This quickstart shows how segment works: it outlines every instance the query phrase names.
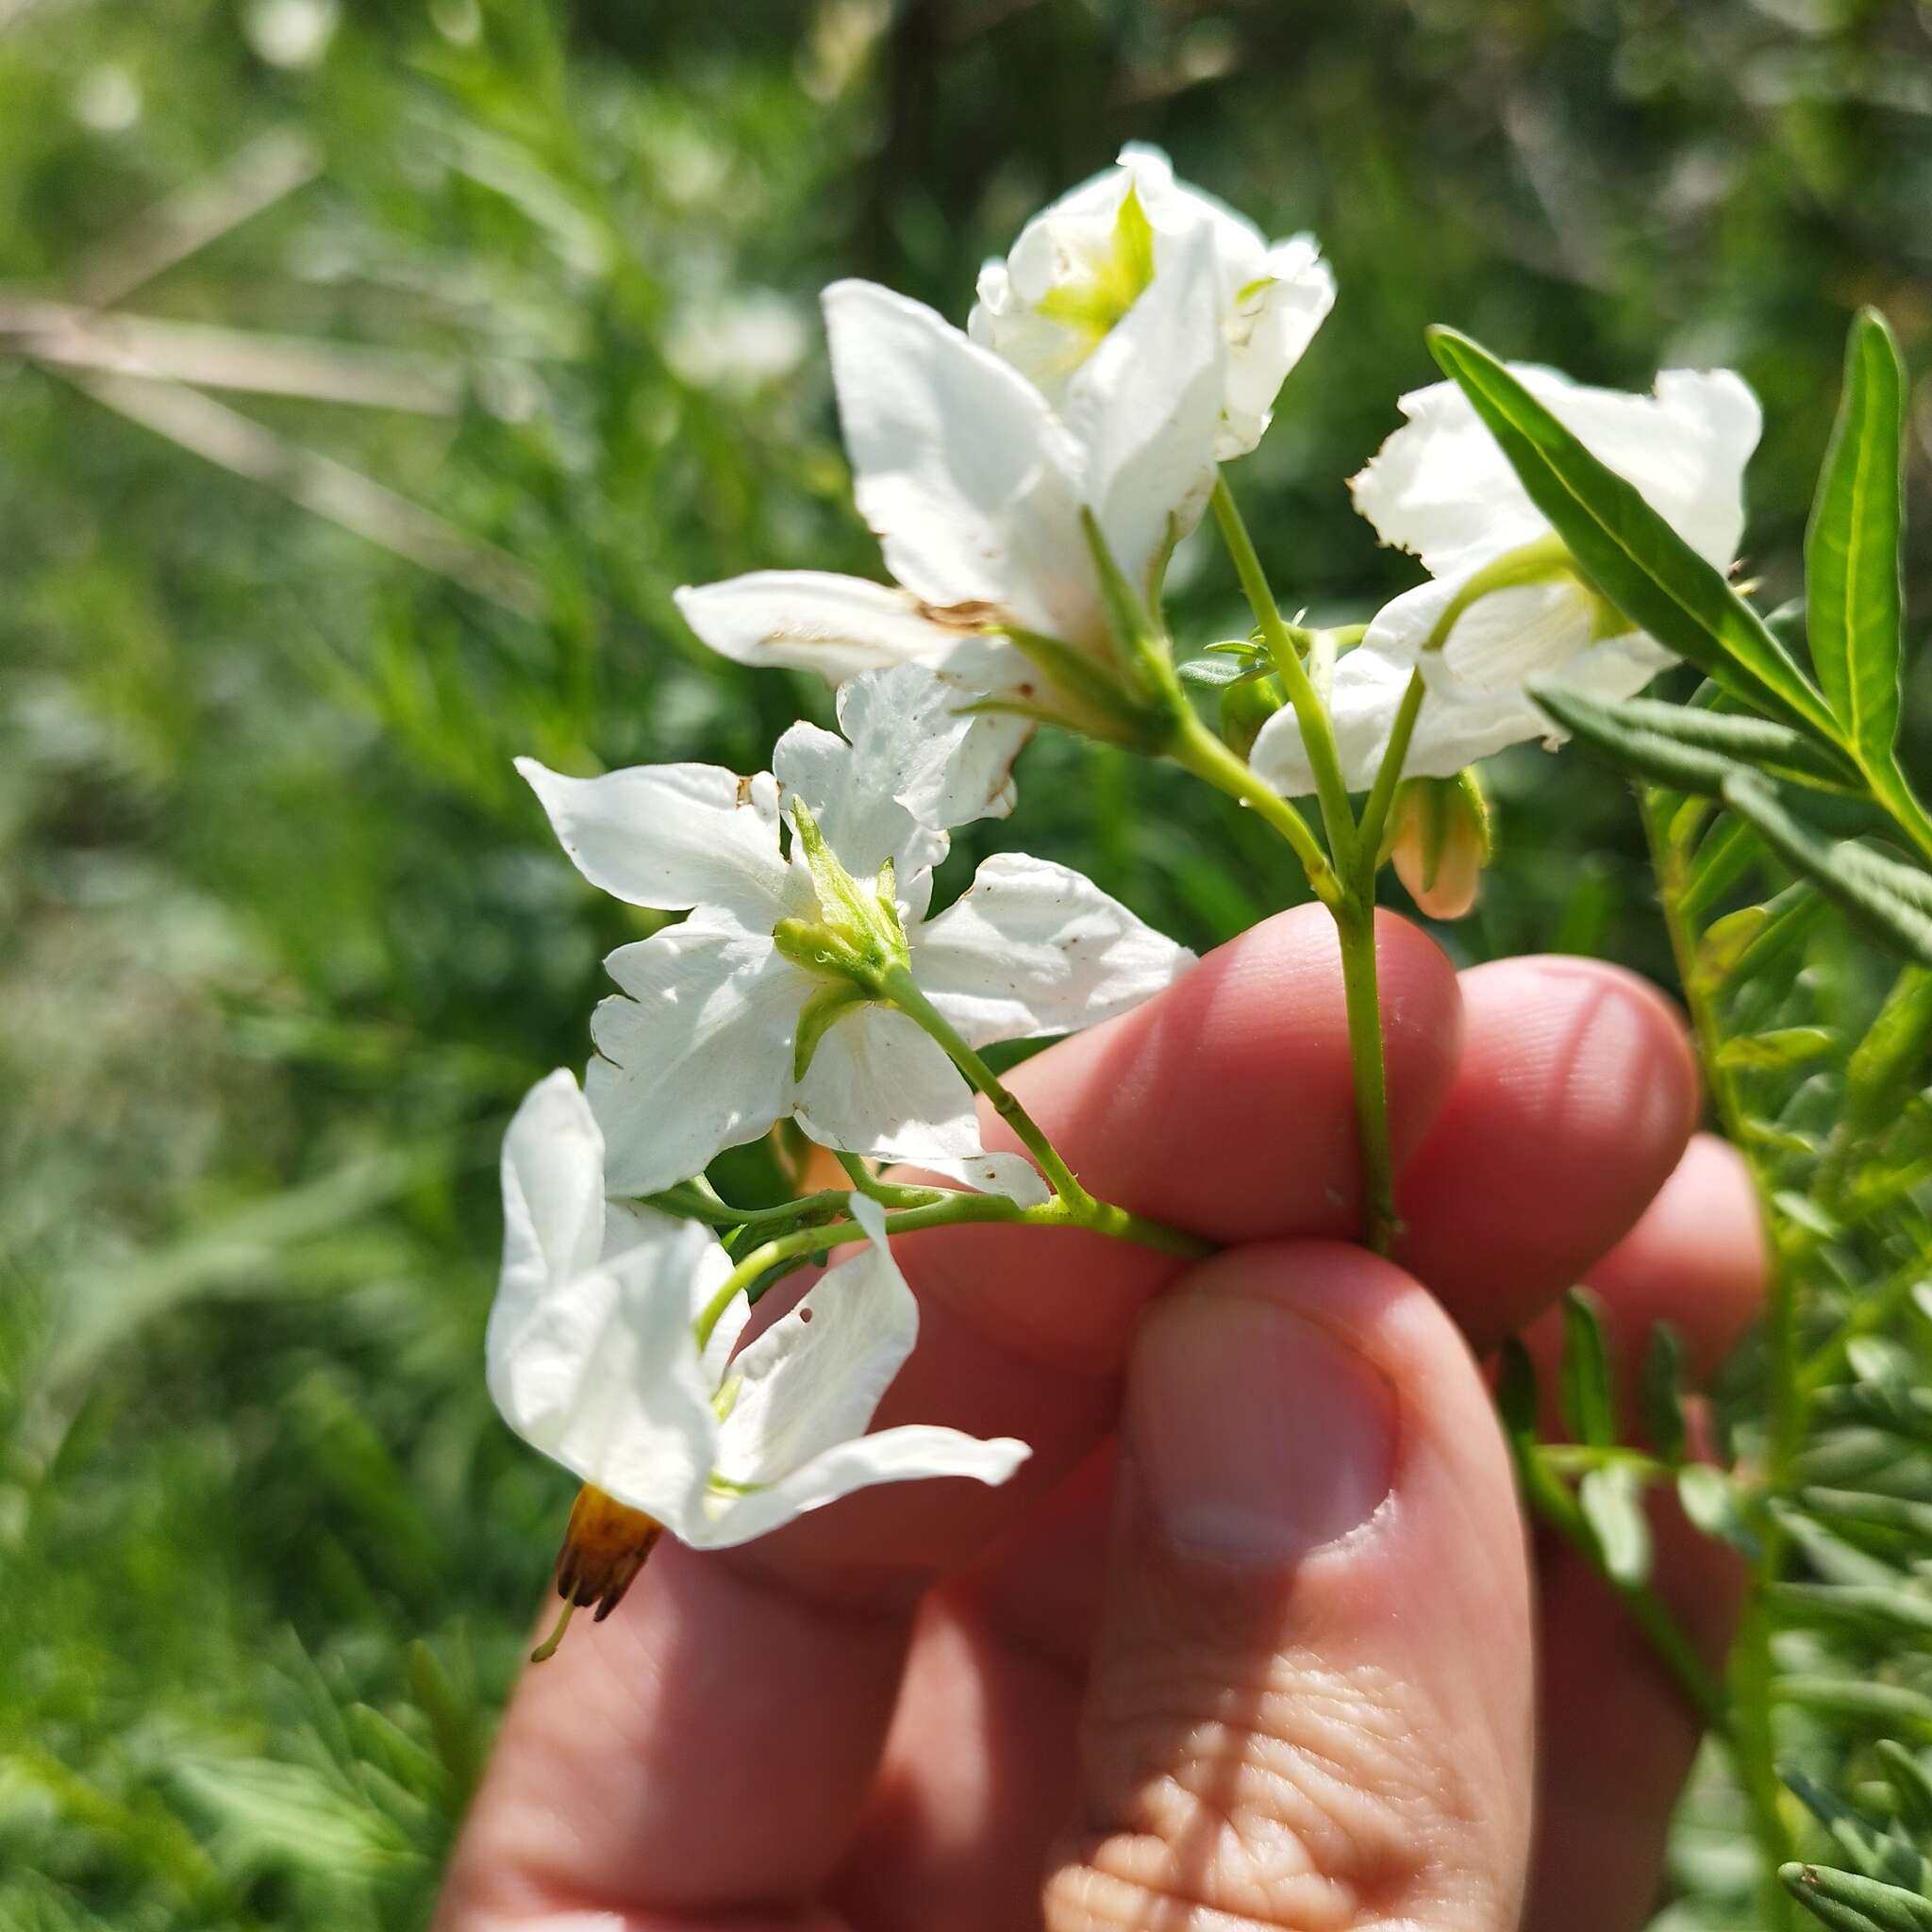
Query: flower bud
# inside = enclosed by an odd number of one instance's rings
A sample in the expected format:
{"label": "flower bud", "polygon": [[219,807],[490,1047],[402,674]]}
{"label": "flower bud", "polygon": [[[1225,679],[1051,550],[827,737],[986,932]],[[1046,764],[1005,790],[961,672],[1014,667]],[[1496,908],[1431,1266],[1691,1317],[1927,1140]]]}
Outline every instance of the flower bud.
{"label": "flower bud", "polygon": [[1286,704],[1286,694],[1278,677],[1269,675],[1243,678],[1225,687],[1221,694],[1220,720],[1222,737],[1237,757],[1246,759],[1264,724]]}
{"label": "flower bud", "polygon": [[1488,803],[1473,767],[1446,779],[1426,777],[1408,779],[1400,787],[1391,818],[1391,853],[1398,876],[1422,913],[1435,919],[1451,920],[1465,916],[1477,903],[1482,874],[1493,851]]}

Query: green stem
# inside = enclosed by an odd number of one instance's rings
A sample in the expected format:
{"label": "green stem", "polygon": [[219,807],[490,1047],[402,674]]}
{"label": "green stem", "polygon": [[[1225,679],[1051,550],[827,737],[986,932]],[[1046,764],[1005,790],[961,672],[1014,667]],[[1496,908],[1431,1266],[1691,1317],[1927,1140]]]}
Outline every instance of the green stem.
{"label": "green stem", "polygon": [[1244,592],[1296,716],[1312,772],[1330,848],[1338,868],[1348,871],[1355,851],[1356,830],[1332,725],[1324,704],[1313,688],[1291,632],[1281,616],[1251,539],[1224,475],[1217,475],[1212,500],[1213,512]]}
{"label": "green stem", "polygon": [[[1667,929],[1705,1076],[1721,1124],[1747,1166],[1764,1231],[1768,1271],[1766,1325],[1771,1386],[1765,1487],[1774,1496],[1786,1488],[1804,1436],[1805,1415],[1794,1287],[1773,1213],[1770,1184],[1757,1164],[1732,1072],[1721,1059],[1723,1038],[1710,985],[1699,960],[1697,938],[1684,907],[1686,882],[1681,859],[1673,848],[1659,793],[1646,787],[1640,794],[1641,816]],[[1779,1777],[1773,1715],[1775,1667],[1772,1650],[1774,1617],[1771,1594],[1783,1564],[1786,1538],[1774,1512],[1768,1512],[1761,1532],[1762,1555],[1755,1566],[1730,1663],[1732,1753],[1759,1853],[1759,1913],[1769,1928],[1793,1924],[1793,1909],[1776,1873],[1795,1853]]]}
{"label": "green stem", "polygon": [[1394,716],[1388,743],[1358,825],[1358,849],[1371,880],[1378,865],[1384,834],[1426,691],[1424,675],[1420,669],[1413,671]]}
{"label": "green stem", "polygon": [[1589,1564],[1592,1571],[1615,1592],[1706,1728],[1726,1741],[1732,1741],[1732,1712],[1723,1685],[1703,1663],[1690,1641],[1664,1604],[1648,1586],[1618,1579],[1606,1567],[1597,1541],[1591,1533],[1575,1496],[1545,1462],[1547,1452],[1531,1439],[1511,1435],[1511,1445],[1525,1500]]}
{"label": "green stem", "polygon": [[1058,1196],[1071,1204],[1096,1205],[1047,1136],[983,1058],[945,1019],[918,988],[909,971],[902,965],[884,975],[881,994],[936,1041],[976,1090],[988,1098],[1031,1156]]}
{"label": "green stem", "polygon": [[1342,962],[1347,1024],[1354,1080],[1361,1169],[1361,1241],[1374,1254],[1390,1255],[1400,1227],[1393,1198],[1393,1173],[1389,1124],[1385,1044],[1379,1007],[1373,877],[1368,894],[1336,913]]}
{"label": "green stem", "polygon": [[1177,711],[1167,755],[1172,760],[1215,789],[1249,807],[1286,841],[1301,863],[1314,895],[1332,909],[1341,904],[1342,889],[1339,876],[1303,816],[1207,727],[1190,707]]}
{"label": "green stem", "polygon": [[[1083,1230],[1123,1240],[1185,1258],[1199,1259],[1215,1251],[1213,1243],[1082,1193],[1074,1200],[1062,1195],[1039,1206],[1024,1207],[1002,1195],[946,1191],[931,1204],[890,1213],[884,1219],[888,1238],[951,1225],[990,1224]],[[855,1222],[798,1229],[771,1239],[740,1259],[693,1324],[699,1349],[707,1345],[718,1323],[734,1299],[769,1274],[774,1278],[818,1258],[862,1233]]]}

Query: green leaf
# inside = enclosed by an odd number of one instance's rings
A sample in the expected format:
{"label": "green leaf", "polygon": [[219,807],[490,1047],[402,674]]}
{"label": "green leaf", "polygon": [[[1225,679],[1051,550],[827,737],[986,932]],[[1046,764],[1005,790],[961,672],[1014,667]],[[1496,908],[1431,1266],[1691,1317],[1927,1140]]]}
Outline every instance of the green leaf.
{"label": "green leaf", "polygon": [[1788,725],[1755,716],[1641,698],[1609,704],[1561,687],[1532,686],[1529,693],[1541,708],[1588,748],[1624,770],[1678,791],[1718,796],[1725,777],[1741,767],[1769,771],[1805,783],[1842,787],[1855,777],[1843,761]]}
{"label": "green leaf", "polygon": [[1932,1884],[1932,1870],[1912,1844],[1894,1835],[1819,1786],[1796,1769],[1784,1768],[1779,1775],[1826,1829],[1855,1870],[1868,1878],[1908,1887],[1924,1893]]}
{"label": "green leaf", "polygon": [[1840,1718],[1855,1728],[1907,1732],[1923,1740],[1932,1738],[1932,1697],[1901,1685],[1867,1678],[1847,1678],[1801,1674],[1779,1677],[1774,1690],[1779,1702]]}
{"label": "green leaf", "polygon": [[1687,1519],[1705,1535],[1723,1541],[1755,1561],[1761,1554],[1761,1543],[1745,1517],[1735,1483],[1725,1472],[1707,1463],[1689,1463],[1679,1470],[1677,1476],[1678,1500]]}
{"label": "green leaf", "polygon": [[1908,1089],[1918,1084],[1932,1045],[1932,971],[1909,964],[1902,970],[1866,1034],[1851,1055],[1846,1067],[1845,1116],[1848,1130],[1865,1134],[1889,1122]]}
{"label": "green leaf", "polygon": [[1827,744],[1838,742],[1839,732],[1827,705],[1753,609],[1736,594],[1723,574],[1700,558],[1625,480],[1599,460],[1488,351],[1460,333],[1438,326],[1430,331],[1430,345],[1438,362],[1467,394],[1536,506],[1568,544],[1585,576],[1638,626],[1757,708],[1807,729]]}
{"label": "green leaf", "polygon": [[1243,678],[1258,675],[1257,667],[1247,662],[1223,656],[1203,656],[1188,659],[1177,666],[1177,674],[1184,681],[1207,688],[1224,688]]}
{"label": "green leaf", "polygon": [[1828,1028],[1814,1026],[1793,1026],[1754,1035],[1740,1036],[1724,1042],[1718,1052],[1718,1064],[1729,1068],[1756,1071],[1780,1070],[1804,1063],[1830,1053],[1838,1042],[1838,1036]]}
{"label": "green leaf", "polygon": [[1813,1487],[1800,1491],[1799,1501],[1809,1513],[1836,1522],[1897,1529],[1932,1543],[1932,1504],[1876,1492],[1855,1491]]}
{"label": "green leaf", "polygon": [[1787,1621],[1796,1624],[1848,1627],[1863,1630],[1883,1641],[1907,1638],[1922,1640],[1932,1635],[1932,1600],[1901,1586],[1784,1583],[1774,1587],[1774,1595]]}
{"label": "green leaf", "polygon": [[1685,1357],[1680,1332],[1669,1322],[1658,1322],[1651,1328],[1640,1385],[1640,1401],[1642,1424],[1650,1447],[1660,1459],[1674,1466],[1682,1461],[1686,1447],[1686,1429],[1683,1407],[1685,1389]]}
{"label": "green leaf", "polygon": [[1894,1740],[1880,1740],[1875,1749],[1894,1795],[1895,1809],[1902,1824],[1921,1840],[1932,1835],[1932,1776],[1915,1755]]}
{"label": "green leaf", "polygon": [[1878,311],[1867,308],[1856,317],[1847,344],[1844,390],[1818,487],[1806,541],[1807,629],[1818,680],[1850,743],[1871,769],[1889,767],[1899,723],[1903,617],[1902,558],[1903,509],[1902,451],[1907,377],[1896,343]]}
{"label": "green leaf", "polygon": [[1707,930],[1698,950],[1696,968],[1701,976],[1717,983],[1728,975],[1769,924],[1772,916],[1768,907],[1761,904],[1743,907],[1714,922]]}
{"label": "green leaf", "polygon": [[1932,1932],[1932,1904],[1903,1889],[1833,1868],[1795,1864],[1781,1866],[1778,1876],[1790,1893],[1832,1932]]}
{"label": "green leaf", "polygon": [[1573,1289],[1564,1297],[1564,1345],[1558,1382],[1558,1406],[1566,1426],[1576,1442],[1598,1447],[1611,1446],[1615,1440],[1615,1422],[1607,1352],[1597,1305],[1587,1291]]}
{"label": "green leaf", "polygon": [[1735,773],[1723,783],[1725,805],[1754,824],[1783,859],[1868,928],[1883,943],[1924,964],[1932,965],[1932,876],[1854,840],[1830,838],[1795,817],[1767,783],[1754,774]]}
{"label": "green leaf", "polygon": [[1614,1581],[1627,1588],[1639,1587],[1648,1579],[1652,1557],[1652,1539],[1643,1510],[1641,1485],[1635,1471],[1624,1463],[1587,1471],[1579,1484],[1577,1498],[1580,1510],[1595,1540],[1607,1573]]}

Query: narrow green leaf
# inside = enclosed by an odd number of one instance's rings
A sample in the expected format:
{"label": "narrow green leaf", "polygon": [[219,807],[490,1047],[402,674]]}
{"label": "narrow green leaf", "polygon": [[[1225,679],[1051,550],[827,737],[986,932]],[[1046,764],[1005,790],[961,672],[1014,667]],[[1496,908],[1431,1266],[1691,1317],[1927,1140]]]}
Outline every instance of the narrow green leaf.
{"label": "narrow green leaf", "polygon": [[1802,783],[1842,788],[1857,778],[1842,760],[1787,724],[1756,716],[1647,699],[1607,703],[1561,687],[1531,686],[1530,695],[1552,718],[1590,749],[1626,771],[1682,791],[1718,796],[1724,777],[1741,767],[1768,771]]}
{"label": "narrow green leaf", "polygon": [[1795,1768],[1782,1768],[1780,1776],[1830,1834],[1855,1871],[1866,1877],[1924,1892],[1932,1883],[1932,1870],[1916,1848],[1817,1785]]}
{"label": "narrow green leaf", "polygon": [[1564,1423],[1574,1441],[1595,1447],[1610,1447],[1615,1441],[1615,1422],[1607,1352],[1597,1305],[1585,1290],[1571,1290],[1564,1298],[1564,1345],[1558,1382],[1558,1404]]}
{"label": "narrow green leaf", "polygon": [[1747,1521],[1734,1482],[1725,1472],[1707,1463],[1689,1463],[1679,1470],[1677,1476],[1678,1500],[1687,1519],[1704,1534],[1726,1544],[1754,1560],[1761,1554],[1761,1543]]}
{"label": "narrow green leaf", "polygon": [[1697,967],[1701,975],[1714,982],[1720,982],[1732,972],[1755,940],[1764,931],[1773,917],[1767,906],[1760,904],[1741,908],[1714,922],[1707,930],[1698,951]]}
{"label": "narrow green leaf", "polygon": [[1897,1816],[1907,1828],[1923,1840],[1932,1837],[1932,1777],[1917,1756],[1893,1740],[1880,1740],[1875,1749],[1892,1790]]}
{"label": "narrow green leaf", "polygon": [[1785,861],[1866,926],[1883,943],[1924,964],[1932,965],[1932,876],[1854,840],[1831,838],[1795,817],[1767,783],[1753,774],[1736,773],[1723,782],[1724,804],[1754,824]]}
{"label": "narrow green leaf", "polygon": [[1850,743],[1873,770],[1889,766],[1899,723],[1903,617],[1902,558],[1903,511],[1902,452],[1907,379],[1897,346],[1882,316],[1869,308],[1856,317],[1847,344],[1844,390],[1814,502],[1806,541],[1807,630],[1818,680]]}
{"label": "narrow green leaf", "polygon": [[1674,1466],[1682,1460],[1686,1447],[1686,1427],[1683,1407],[1685,1392],[1685,1354],[1680,1333],[1670,1322],[1658,1322],[1651,1328],[1640,1383],[1641,1414],[1645,1436],[1655,1456]]}
{"label": "narrow green leaf", "polygon": [[1243,678],[1259,675],[1257,667],[1241,659],[1224,656],[1203,656],[1187,659],[1177,666],[1177,674],[1184,681],[1205,688],[1216,689],[1229,686]]}
{"label": "narrow green leaf", "polygon": [[1577,1491],[1579,1508],[1595,1540],[1607,1573],[1614,1581],[1627,1588],[1639,1587],[1648,1580],[1652,1557],[1652,1540],[1642,1506],[1641,1486],[1634,1471],[1625,1463],[1588,1471],[1582,1478]]}
{"label": "narrow green leaf", "polygon": [[1625,480],[1599,460],[1488,351],[1460,333],[1438,326],[1430,331],[1431,349],[1440,364],[1467,394],[1538,508],[1565,540],[1584,575],[1638,626],[1754,706],[1809,730],[1827,745],[1838,741],[1838,730],[1827,705],[1753,609],[1737,595],[1723,574],[1700,558]]}
{"label": "narrow green leaf", "polygon": [[1799,1501],[1810,1514],[1840,1523],[1900,1530],[1932,1542],[1932,1504],[1880,1493],[1811,1487],[1800,1491]]}
{"label": "narrow green leaf", "polygon": [[1753,1071],[1781,1070],[1828,1055],[1838,1042],[1838,1036],[1828,1028],[1814,1026],[1793,1026],[1754,1035],[1739,1036],[1723,1043],[1717,1057],[1720,1066]]}
{"label": "narrow green leaf", "polygon": [[1774,1596],[1787,1621],[1794,1624],[1848,1627],[1864,1630],[1881,1641],[1909,1638],[1922,1641],[1932,1636],[1932,1601],[1901,1586],[1783,1583],[1774,1587]]}
{"label": "narrow green leaf", "polygon": [[1780,1868],[1779,1876],[1787,1890],[1831,1932],[1932,1932],[1932,1904],[1909,1891],[1860,1875],[1816,1865],[1789,1864]]}
{"label": "narrow green leaf", "polygon": [[1932,971],[1912,964],[1903,968],[1866,1034],[1851,1055],[1846,1067],[1845,1112],[1848,1131],[1866,1133],[1889,1121],[1907,1091],[1924,1077],[1928,1055],[1932,1055]]}
{"label": "narrow green leaf", "polygon": [[1932,1697],[1904,1686],[1867,1678],[1846,1678],[1799,1674],[1775,1679],[1774,1693],[1778,1702],[1840,1718],[1857,1728],[1908,1733],[1922,1740],[1932,1739]]}

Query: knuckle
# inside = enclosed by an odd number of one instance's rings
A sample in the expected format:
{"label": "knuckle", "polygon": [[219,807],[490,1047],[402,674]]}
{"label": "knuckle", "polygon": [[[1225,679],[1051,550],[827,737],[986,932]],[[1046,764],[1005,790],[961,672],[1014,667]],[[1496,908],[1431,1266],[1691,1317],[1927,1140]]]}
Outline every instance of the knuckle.
{"label": "knuckle", "polygon": [[1125,1675],[1137,1684],[1131,1704],[1089,1714],[1082,1812],[1063,1842],[1045,1892],[1049,1932],[1158,1926],[1164,1932],[1234,1932],[1245,1927],[1340,1932],[1399,1924],[1497,1932],[1513,1923],[1515,1894],[1497,1868],[1476,1869],[1471,1847],[1485,1842],[1478,1783],[1420,1740],[1441,1737],[1412,1687],[1380,1673],[1294,1655],[1202,1656],[1198,1653]]}

